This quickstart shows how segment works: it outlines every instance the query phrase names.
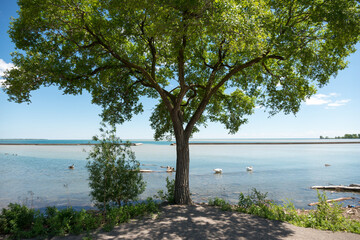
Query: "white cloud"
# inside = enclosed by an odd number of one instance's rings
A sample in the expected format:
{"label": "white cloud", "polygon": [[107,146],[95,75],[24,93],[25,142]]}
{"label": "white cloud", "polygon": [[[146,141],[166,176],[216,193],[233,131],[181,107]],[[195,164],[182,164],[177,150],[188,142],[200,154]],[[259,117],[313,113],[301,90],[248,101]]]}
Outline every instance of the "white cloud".
{"label": "white cloud", "polygon": [[345,99],[343,100],[338,100],[329,104],[328,103],[328,107],[335,107],[342,106],[351,101],[350,99]]}
{"label": "white cloud", "polygon": [[2,77],[5,71],[14,67],[14,64],[10,63],[6,63],[3,59],[0,59],[0,78]]}
{"label": "white cloud", "polygon": [[315,95],[309,99],[308,98],[305,102],[306,105],[322,105],[327,104],[331,102],[332,101],[328,99],[330,96],[322,94],[317,94]]}
{"label": "white cloud", "polygon": [[329,94],[317,94],[306,100],[305,103],[307,105],[326,105],[326,109],[342,106],[351,101],[350,99],[335,100],[336,96],[337,97],[341,95],[337,93],[331,93]]}
{"label": "white cloud", "polygon": [[10,69],[14,67],[14,64],[10,63],[6,63],[3,59],[0,59],[0,88],[5,87],[6,87],[4,83],[6,81],[2,79],[3,76],[5,71]]}

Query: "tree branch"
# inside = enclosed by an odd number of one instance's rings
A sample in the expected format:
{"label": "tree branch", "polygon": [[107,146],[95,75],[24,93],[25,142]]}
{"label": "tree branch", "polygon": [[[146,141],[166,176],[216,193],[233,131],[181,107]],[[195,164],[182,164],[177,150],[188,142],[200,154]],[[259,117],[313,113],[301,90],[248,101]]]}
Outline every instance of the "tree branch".
{"label": "tree branch", "polygon": [[280,79],[281,79],[281,77],[272,73],[268,67],[266,66],[264,62],[262,62],[262,65],[268,74],[269,74],[273,77]]}
{"label": "tree branch", "polygon": [[123,63],[127,67],[130,69],[134,69],[139,70],[144,77],[150,82],[150,86],[156,90],[160,95],[165,104],[169,111],[172,111],[173,107],[172,103],[169,100],[167,91],[160,87],[159,85],[145,69],[137,65],[130,62],[123,58],[117,53],[107,44],[106,45],[105,40],[102,39],[103,37],[96,34],[91,30],[89,26],[85,22],[84,26],[85,30],[91,34],[103,47],[105,49],[116,59],[117,59]]}
{"label": "tree branch", "polygon": [[104,70],[118,68],[123,68],[126,66],[120,65],[106,65],[104,66],[98,67],[96,68],[92,71],[85,74],[79,75],[75,77],[71,78],[66,77],[63,75],[62,74],[62,78],[72,81],[82,79],[80,78],[85,78],[87,79],[92,76]]}
{"label": "tree branch", "polygon": [[[174,110],[179,110],[183,99],[185,95],[189,88],[186,84],[185,81],[185,71],[184,67],[185,63],[185,58],[184,53],[186,46],[186,37],[185,33],[184,33],[181,40],[181,46],[178,53],[178,78],[180,87],[180,91],[176,99],[176,104],[175,102]],[[184,26],[184,30],[186,33],[186,26]]]}
{"label": "tree branch", "polygon": [[271,58],[281,60],[285,60],[285,58],[281,56],[275,55],[268,55],[264,57],[267,58]]}
{"label": "tree branch", "polygon": [[213,66],[213,70],[210,75],[206,88],[206,94],[210,93],[211,89],[211,85],[212,86],[215,79],[216,73],[220,68],[224,66],[222,63],[223,59],[224,57],[225,59],[225,53],[222,53],[223,44],[224,44],[226,40],[224,39],[223,39],[219,46],[218,55],[218,59],[217,63]]}
{"label": "tree branch", "polygon": [[147,37],[145,33],[145,28],[146,14],[144,18],[138,25],[141,32],[140,36],[142,36],[142,39],[146,42],[149,47],[152,56],[151,71],[151,75],[154,80],[155,80],[156,74],[155,75],[156,69],[156,63],[157,57],[156,53],[157,53],[154,42],[154,37]]}
{"label": "tree branch", "polygon": [[152,78],[155,80],[156,64],[157,57],[156,54],[156,49],[154,45],[154,38],[152,37],[149,39],[148,39],[150,50],[152,55],[152,59],[151,74]]}
{"label": "tree branch", "polygon": [[188,98],[186,103],[181,105],[182,106],[184,107],[188,105],[192,99],[196,97],[197,96],[197,92],[196,89],[192,88],[190,88],[193,92],[193,94]]}
{"label": "tree branch", "polygon": [[190,136],[193,128],[198,120],[201,116],[205,109],[211,98],[219,89],[222,85],[234,75],[238,72],[248,67],[250,67],[259,62],[264,58],[266,57],[265,53],[263,56],[259,57],[256,58],[243,64],[239,65],[235,67],[227,74],[221,79],[219,83],[208,92],[206,94],[200,103],[198,107],[187,125],[185,131],[186,136]]}

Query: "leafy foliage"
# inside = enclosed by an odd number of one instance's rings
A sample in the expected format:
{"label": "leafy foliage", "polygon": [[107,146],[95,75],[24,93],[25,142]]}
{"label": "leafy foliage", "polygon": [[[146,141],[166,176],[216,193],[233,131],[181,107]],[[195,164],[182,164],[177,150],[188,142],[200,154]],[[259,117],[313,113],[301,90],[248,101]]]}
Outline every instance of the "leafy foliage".
{"label": "leafy foliage", "polygon": [[128,221],[132,218],[136,217],[143,216],[146,214],[152,213],[156,213],[159,211],[158,206],[153,200],[152,198],[148,198],[145,202],[133,205],[125,205],[121,207],[110,208],[107,214],[105,219],[106,223],[104,227],[105,230],[108,231],[112,230],[113,227],[117,225]]}
{"label": "leafy foliage", "polygon": [[89,172],[89,185],[91,189],[90,193],[97,206],[101,209],[105,210],[107,207],[115,205],[120,206],[124,203],[126,204],[129,200],[136,200],[138,196],[145,190],[145,183],[139,170],[139,162],[135,160],[135,155],[131,150],[128,143],[122,146],[122,142],[119,138],[115,136],[116,131],[114,127],[112,130],[108,130],[100,129],[102,138],[94,137],[94,140],[99,142],[99,144],[95,145],[89,154],[87,167]]}
{"label": "leafy foliage", "polygon": [[251,194],[245,195],[241,192],[239,195],[239,199],[238,206],[242,208],[248,208],[253,205],[265,205],[266,203],[266,201],[267,193],[262,193],[255,188],[252,188]]}
{"label": "leafy foliage", "polygon": [[17,204],[9,204],[8,209],[2,209],[2,213],[0,216],[0,233],[7,234],[12,234],[16,238],[26,237],[28,238],[36,236],[38,231],[37,229],[38,221],[37,221],[35,229],[32,229],[32,225],[34,224],[36,216],[40,216],[40,212],[30,209],[25,206],[21,206]]}
{"label": "leafy foliage", "polygon": [[170,204],[174,204],[175,202],[175,198],[174,194],[175,190],[175,181],[174,179],[170,180],[168,176],[166,179],[166,187],[167,191],[165,193],[163,190],[159,190],[157,194],[157,195],[153,196],[157,198],[158,198],[163,201],[165,201]]}
{"label": "leafy foliage", "polygon": [[232,206],[223,199],[216,197],[214,199],[210,199],[209,201],[209,205],[212,206],[217,206],[221,208],[221,210],[226,211],[230,211],[232,210]]}
{"label": "leafy foliage", "polygon": [[96,211],[85,211],[84,209],[80,211],[75,211],[72,207],[60,210],[55,207],[47,207],[44,213],[41,213],[37,210],[32,209],[16,204],[9,204],[8,209],[2,209],[2,213],[0,215],[0,234],[10,234],[10,237],[14,239],[33,238],[42,238],[56,236],[63,236],[66,234],[78,234],[86,232],[88,233],[102,226],[105,230],[113,227],[118,224],[126,222],[132,218],[158,212],[158,206],[150,197],[144,202],[132,205],[127,205],[120,207],[109,208],[107,216],[103,215]]}

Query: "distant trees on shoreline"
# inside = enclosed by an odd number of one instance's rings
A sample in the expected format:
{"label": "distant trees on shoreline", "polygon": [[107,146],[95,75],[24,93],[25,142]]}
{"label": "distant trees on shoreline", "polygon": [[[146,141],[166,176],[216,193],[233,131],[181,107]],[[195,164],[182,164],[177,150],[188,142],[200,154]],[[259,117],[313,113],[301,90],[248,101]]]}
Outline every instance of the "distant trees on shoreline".
{"label": "distant trees on shoreline", "polygon": [[[345,134],[345,135],[341,137],[342,136],[336,136],[335,139],[360,139],[360,134]],[[320,139],[331,139],[333,138],[329,138],[327,135],[326,137],[320,136]]]}

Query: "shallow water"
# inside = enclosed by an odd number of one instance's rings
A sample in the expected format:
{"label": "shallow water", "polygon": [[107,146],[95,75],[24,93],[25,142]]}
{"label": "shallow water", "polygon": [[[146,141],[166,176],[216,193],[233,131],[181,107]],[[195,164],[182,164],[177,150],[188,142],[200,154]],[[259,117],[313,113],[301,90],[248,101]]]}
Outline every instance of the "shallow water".
{"label": "shallow water", "polygon": [[[247,193],[253,188],[268,193],[268,197],[277,201],[291,199],[297,208],[307,208],[308,203],[317,201],[317,192],[309,188],[314,185],[347,185],[353,183],[360,183],[360,144],[345,144],[333,145],[316,144],[312,145],[190,145],[190,186],[193,200],[197,202],[207,202],[209,198],[218,196],[236,204],[239,192]],[[87,181],[86,158],[88,153],[84,152],[90,150],[91,146],[18,146],[0,145],[0,208],[7,206],[11,202],[23,203],[29,206],[39,208],[49,205],[87,207],[92,206]],[[151,141],[145,144],[132,147],[143,169],[149,169],[163,172],[147,173],[142,174],[147,182],[147,188],[140,198],[144,199],[148,196],[153,196],[159,189],[165,189],[165,180],[168,176],[174,179],[175,173],[167,173],[159,166],[176,166],[176,148],[166,143],[155,144]],[[360,195],[352,193],[335,193],[327,192],[328,198],[351,196],[356,198],[343,203],[357,205],[360,199]],[[223,174],[213,174],[213,168],[223,168]],[[246,171],[246,166],[253,166],[254,170],[251,174]],[[75,170],[67,169],[70,164],[75,164]],[[332,165],[325,168],[324,163]]]}

